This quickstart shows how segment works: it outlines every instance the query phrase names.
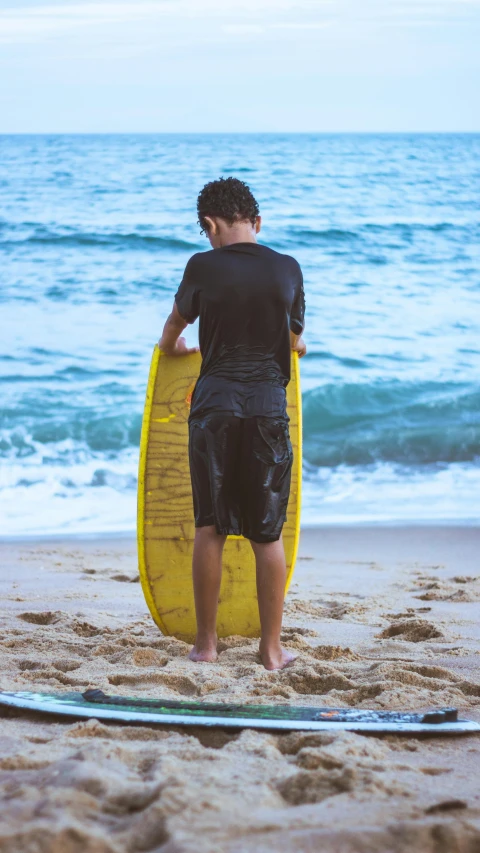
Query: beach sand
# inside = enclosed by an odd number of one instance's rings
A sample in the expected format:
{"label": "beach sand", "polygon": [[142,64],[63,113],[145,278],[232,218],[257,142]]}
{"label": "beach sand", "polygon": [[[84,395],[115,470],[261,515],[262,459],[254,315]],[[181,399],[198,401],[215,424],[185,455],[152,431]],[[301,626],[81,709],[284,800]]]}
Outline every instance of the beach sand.
{"label": "beach sand", "polygon": [[[185,643],[160,635],[147,610],[138,579],[133,538],[109,538],[4,542],[0,547],[3,614],[0,638],[2,689],[71,691],[97,687],[109,692],[152,697],[415,710],[454,705],[467,717],[480,721],[480,564],[480,527],[406,527],[334,527],[303,530],[296,575],[285,608],[285,644],[299,653],[296,665],[281,672],[265,672],[257,656],[257,642],[234,637],[220,642],[219,663],[198,665],[189,662]],[[153,851],[165,853],[266,853],[272,851],[358,853],[473,853],[480,850],[480,737],[370,737],[349,733],[264,733],[105,724],[97,721],[78,722],[3,710],[0,743],[1,816],[0,849],[3,853],[98,853]]]}

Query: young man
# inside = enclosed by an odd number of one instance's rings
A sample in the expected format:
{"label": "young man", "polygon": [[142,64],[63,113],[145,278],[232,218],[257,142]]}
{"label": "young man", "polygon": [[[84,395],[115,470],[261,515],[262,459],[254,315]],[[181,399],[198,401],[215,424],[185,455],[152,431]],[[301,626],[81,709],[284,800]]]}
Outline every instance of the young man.
{"label": "young man", "polygon": [[286,573],[285,556],[281,536],[289,496],[292,455],[286,409],[286,387],[290,379],[290,349],[303,356],[307,350],[302,339],[305,306],[302,273],[296,260],[257,243],[256,238],[261,226],[258,205],[247,185],[232,177],[207,183],[200,193],[197,204],[199,223],[209,240],[213,250],[196,254],[189,261],[158,346],[168,355],[179,356],[199,350],[187,347],[181,331],[200,316],[199,334],[202,368],[192,396],[189,424],[189,455],[196,529],[193,559],[193,578],[197,624],[196,642],[189,657],[194,661],[214,661],[217,656],[216,616],[221,578],[223,548],[227,534],[244,535],[251,543],[256,558],[257,588],[261,628],[260,655],[266,670],[280,669],[293,661],[294,656],[282,648],[280,641]]}

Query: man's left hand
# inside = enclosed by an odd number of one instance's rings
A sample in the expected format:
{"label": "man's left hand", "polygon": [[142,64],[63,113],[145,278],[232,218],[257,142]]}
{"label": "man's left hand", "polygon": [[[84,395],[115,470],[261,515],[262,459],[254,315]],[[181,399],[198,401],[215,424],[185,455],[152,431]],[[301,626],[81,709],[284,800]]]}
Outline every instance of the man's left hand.
{"label": "man's left hand", "polygon": [[307,351],[306,345],[302,337],[298,337],[294,343],[293,342],[291,347],[293,351],[298,353],[299,358],[303,357]]}

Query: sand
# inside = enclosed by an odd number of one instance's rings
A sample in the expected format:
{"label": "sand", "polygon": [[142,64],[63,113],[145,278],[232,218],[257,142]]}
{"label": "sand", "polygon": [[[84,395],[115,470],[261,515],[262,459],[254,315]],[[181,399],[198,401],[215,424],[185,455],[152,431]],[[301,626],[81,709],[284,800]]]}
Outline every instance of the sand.
{"label": "sand", "polygon": [[[0,634],[2,689],[82,690],[92,687],[128,695],[416,710],[455,704],[466,716],[480,721],[479,628],[480,574],[480,529],[465,527],[334,527],[304,531],[294,583],[286,603],[284,643],[300,655],[294,667],[269,674],[260,666],[256,642],[234,637],[221,642],[218,664],[195,665],[188,660],[186,644],[161,635],[148,614],[137,575],[135,544],[131,538],[11,541],[0,545],[3,616]],[[473,853],[480,850],[480,737],[472,735],[455,738],[369,737],[350,733],[280,734],[166,728],[69,721],[4,710],[0,740],[0,851],[7,853],[133,853],[140,850],[167,853],[263,853],[268,851],[361,853]]]}

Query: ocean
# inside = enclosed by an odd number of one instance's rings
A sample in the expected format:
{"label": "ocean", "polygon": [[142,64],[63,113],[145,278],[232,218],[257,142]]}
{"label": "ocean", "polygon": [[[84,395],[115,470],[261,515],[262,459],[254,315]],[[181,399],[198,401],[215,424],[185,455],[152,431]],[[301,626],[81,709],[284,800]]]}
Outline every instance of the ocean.
{"label": "ocean", "polygon": [[[258,199],[264,221],[259,241],[298,258],[304,272],[307,308],[306,327],[307,356],[301,361],[304,422],[303,524],[427,521],[470,523],[479,520],[480,466],[480,135],[102,135],[0,136],[0,380],[0,522],[3,535],[134,531],[135,525],[138,446],[149,361],[190,254],[210,248],[196,221],[196,194],[206,181],[230,174],[247,181]],[[187,341],[196,343],[197,327],[187,330]]]}

